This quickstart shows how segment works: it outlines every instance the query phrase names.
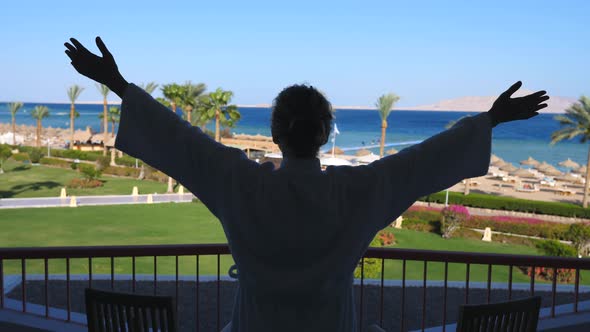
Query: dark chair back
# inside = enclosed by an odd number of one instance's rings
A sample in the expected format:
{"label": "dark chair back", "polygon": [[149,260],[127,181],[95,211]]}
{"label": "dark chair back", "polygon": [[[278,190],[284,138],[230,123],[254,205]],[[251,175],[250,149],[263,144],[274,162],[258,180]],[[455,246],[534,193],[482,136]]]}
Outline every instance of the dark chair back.
{"label": "dark chair back", "polygon": [[150,331],[169,332],[176,332],[177,330],[174,306],[172,297],[156,296],[150,296],[131,294],[110,292],[86,288],[85,293],[86,310],[89,332],[146,332]]}
{"label": "dark chair back", "polygon": [[460,307],[456,331],[460,332],[477,331],[491,331],[532,332],[536,331],[542,297],[536,296],[523,299],[505,302],[476,305],[462,305]]}

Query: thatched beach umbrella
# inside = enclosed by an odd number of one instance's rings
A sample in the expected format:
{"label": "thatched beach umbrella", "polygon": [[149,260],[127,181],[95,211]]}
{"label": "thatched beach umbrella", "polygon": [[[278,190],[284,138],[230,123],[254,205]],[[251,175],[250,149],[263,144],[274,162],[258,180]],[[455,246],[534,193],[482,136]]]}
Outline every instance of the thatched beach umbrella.
{"label": "thatched beach umbrella", "polygon": [[338,147],[336,145],[335,147],[330,149],[325,153],[328,154],[332,154],[333,150],[335,155],[341,154],[344,154],[344,151]]}
{"label": "thatched beach umbrella", "polygon": [[562,175],[562,172],[553,167],[548,167],[544,169],[543,168],[542,173],[543,173],[550,176],[558,176]]}
{"label": "thatched beach umbrella", "polygon": [[573,161],[569,158],[568,159],[559,163],[560,166],[572,169],[577,168],[581,167],[580,166],[579,164]]}
{"label": "thatched beach umbrella", "polygon": [[499,168],[504,167],[506,165],[508,165],[501,159],[499,159],[491,163],[491,165]]}
{"label": "thatched beach umbrella", "polygon": [[536,169],[540,171],[541,171],[547,168],[552,168],[553,166],[545,161],[543,161],[543,162],[535,166],[535,170]]}
{"label": "thatched beach umbrella", "polygon": [[580,178],[572,175],[571,173],[567,173],[556,178],[556,180],[567,182],[572,182],[570,183],[579,182],[580,180]]}
{"label": "thatched beach umbrella", "polygon": [[344,159],[338,158],[329,157],[327,158],[321,158],[320,161],[321,165],[324,166],[336,166],[351,165],[353,164],[349,161]]}
{"label": "thatched beach umbrella", "polygon": [[397,153],[399,152],[395,149],[393,148],[386,151],[387,155],[392,155]]}
{"label": "thatched beach umbrella", "polygon": [[497,156],[493,154],[491,154],[490,158],[490,162],[493,163],[499,160],[500,160],[502,159]]}
{"label": "thatched beach umbrella", "polygon": [[530,155],[528,158],[528,159],[520,161],[521,166],[522,165],[531,166],[535,166],[539,164],[539,162],[531,157]]}
{"label": "thatched beach umbrella", "polygon": [[379,155],[376,155],[372,153],[371,154],[357,157],[355,159],[358,163],[365,164],[371,163],[375,161],[380,159]]}
{"label": "thatched beach umbrella", "polygon": [[511,172],[511,175],[517,176],[523,178],[531,178],[535,177],[533,173],[526,169],[520,168],[515,171]]}
{"label": "thatched beach umbrella", "polygon": [[580,167],[575,170],[577,172],[575,173],[582,174],[586,174],[587,170],[586,166],[582,166]]}
{"label": "thatched beach umbrella", "polygon": [[506,164],[500,167],[500,171],[501,170],[509,172],[514,172],[518,169],[516,167],[509,163],[506,163]]}
{"label": "thatched beach umbrella", "polygon": [[369,150],[365,149],[361,149],[359,150],[354,154],[357,156],[363,156],[370,155],[372,152]]}

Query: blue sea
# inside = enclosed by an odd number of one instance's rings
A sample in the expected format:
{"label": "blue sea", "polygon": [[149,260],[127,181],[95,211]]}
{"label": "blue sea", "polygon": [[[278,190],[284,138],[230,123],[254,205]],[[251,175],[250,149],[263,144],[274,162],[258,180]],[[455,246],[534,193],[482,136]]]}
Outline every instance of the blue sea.
{"label": "blue sea", "polygon": [[[561,142],[553,146],[549,145],[551,133],[560,128],[552,114],[542,114],[532,119],[500,125],[493,130],[492,152],[517,166],[519,161],[531,156],[540,161],[546,161],[555,165],[568,157],[581,164],[585,164],[588,151],[588,144],[580,144],[578,139]],[[443,130],[446,124],[465,115],[473,115],[478,113],[457,112],[410,111],[394,110],[389,117],[386,138],[387,143],[413,142],[423,140]],[[342,148],[378,144],[380,136],[380,118],[375,110],[335,110],[336,123],[340,132],[336,139],[336,145]],[[232,131],[238,133],[270,135],[270,108],[240,108],[242,118]],[[80,116],[75,123],[76,128],[82,129],[90,125],[96,132],[101,128],[98,116],[102,111],[102,105],[76,105]],[[69,128],[69,104],[46,104],[50,110],[50,117],[43,120],[43,126]],[[32,108],[37,105],[27,103],[17,115],[17,124],[35,125],[35,120],[29,115]],[[0,103],[0,123],[10,123],[11,119],[6,104]],[[398,150],[410,145],[406,144],[394,147]],[[330,141],[324,149],[332,147]],[[379,152],[376,147],[372,151]],[[213,129],[212,122],[209,127]]]}

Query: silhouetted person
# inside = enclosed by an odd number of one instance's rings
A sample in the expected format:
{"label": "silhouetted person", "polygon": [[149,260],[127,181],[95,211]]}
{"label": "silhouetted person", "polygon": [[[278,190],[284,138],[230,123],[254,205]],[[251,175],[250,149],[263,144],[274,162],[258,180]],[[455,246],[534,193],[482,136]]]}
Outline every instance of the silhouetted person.
{"label": "silhouetted person", "polygon": [[270,163],[259,164],[248,159],[241,150],[217,143],[199,129],[182,120],[138,87],[127,82],[120,73],[113,57],[98,37],[96,43],[103,57],[95,56],[75,39],[65,45],[73,66],[81,74],[106,85],[123,99],[120,125],[115,147],[144,161],[176,179],[198,197],[221,222],[239,272],[239,288],[234,306],[231,331],[357,331],[353,295],[353,271],[377,232],[387,226],[420,197],[448,188],[463,179],[485,175],[489,165],[492,127],[500,123],[534,117],[548,98],[543,90],[522,98],[510,98],[521,85],[518,81],[497,99],[490,111],[461,120],[452,128],[418,144],[365,166],[329,167],[323,172],[317,157],[319,148],[327,142],[333,117],[330,103],[313,87],[302,85],[291,86],[280,92],[273,104],[271,125],[273,141],[279,145],[284,157],[278,170]]}

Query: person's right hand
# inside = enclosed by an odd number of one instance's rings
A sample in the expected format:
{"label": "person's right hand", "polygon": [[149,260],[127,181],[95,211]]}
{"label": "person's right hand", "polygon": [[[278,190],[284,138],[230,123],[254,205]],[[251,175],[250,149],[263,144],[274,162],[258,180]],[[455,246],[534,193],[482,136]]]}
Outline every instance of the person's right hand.
{"label": "person's right hand", "polygon": [[121,97],[127,84],[119,71],[113,56],[102,41],[100,37],[96,37],[96,43],[103,57],[97,56],[84,47],[81,43],[74,38],[70,38],[71,44],[69,42],[63,43],[67,49],[65,52],[71,60],[71,64],[75,68],[77,72],[99,83],[104,84],[110,88],[114,92]]}
{"label": "person's right hand", "polygon": [[549,99],[544,90],[536,92],[522,97],[512,98],[510,97],[522,86],[522,82],[519,81],[514,84],[497,98],[492,107],[488,112],[492,120],[493,126],[495,126],[500,123],[526,119],[533,117],[539,114],[538,111],[548,106],[545,102]]}

